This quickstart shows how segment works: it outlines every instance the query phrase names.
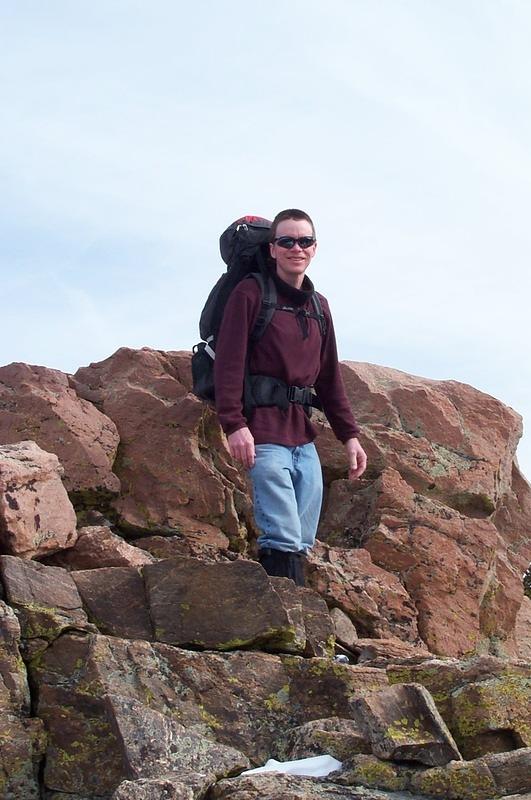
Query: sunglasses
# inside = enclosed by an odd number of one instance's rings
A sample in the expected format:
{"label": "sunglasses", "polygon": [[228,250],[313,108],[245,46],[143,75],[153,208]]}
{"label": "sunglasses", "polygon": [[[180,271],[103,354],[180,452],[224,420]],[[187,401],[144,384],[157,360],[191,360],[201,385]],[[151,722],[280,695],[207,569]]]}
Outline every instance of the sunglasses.
{"label": "sunglasses", "polygon": [[307,249],[316,243],[315,237],[311,236],[305,236],[297,238],[289,236],[282,236],[274,239],[274,243],[285,249],[292,249],[297,243],[301,249]]}

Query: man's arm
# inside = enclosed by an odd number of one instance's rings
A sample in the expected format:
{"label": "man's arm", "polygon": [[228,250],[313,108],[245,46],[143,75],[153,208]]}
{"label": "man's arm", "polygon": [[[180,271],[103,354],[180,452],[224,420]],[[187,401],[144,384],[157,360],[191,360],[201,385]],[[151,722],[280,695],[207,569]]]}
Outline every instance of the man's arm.
{"label": "man's arm", "polygon": [[366,469],[367,457],[357,437],[360,429],[355,419],[345,390],[338,358],[334,327],[327,301],[321,298],[326,317],[327,325],[326,335],[322,344],[321,355],[321,368],[315,387],[323,406],[324,412],[337,438],[344,444],[349,462],[349,479],[353,480],[361,476]]}
{"label": "man's arm", "polygon": [[255,280],[242,282],[234,289],[227,302],[217,339],[214,369],[216,408],[221,425],[226,435],[230,454],[248,469],[254,465],[254,440],[247,424],[242,405],[243,388],[249,336],[253,328],[260,309],[260,290]]}

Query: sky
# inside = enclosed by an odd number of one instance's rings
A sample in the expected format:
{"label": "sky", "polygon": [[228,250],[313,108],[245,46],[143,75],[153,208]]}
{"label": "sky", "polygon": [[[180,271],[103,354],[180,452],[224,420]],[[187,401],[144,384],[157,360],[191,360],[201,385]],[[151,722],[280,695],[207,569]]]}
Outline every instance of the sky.
{"label": "sky", "polygon": [[530,269],[531,243],[531,4],[525,0],[274,0],[247,5],[233,0],[46,0],[2,0],[0,7],[0,273],[3,296],[0,364],[23,361],[68,371],[105,358],[122,346],[189,351],[198,339],[198,317],[209,290],[224,269],[218,250],[218,236],[230,222],[248,212],[271,218],[281,208],[298,207],[309,211],[316,224],[319,250],[308,274],[331,304],[341,358],[384,365],[432,379],[462,381],[498,398],[523,416],[525,434],[516,453],[523,473],[531,478]]}

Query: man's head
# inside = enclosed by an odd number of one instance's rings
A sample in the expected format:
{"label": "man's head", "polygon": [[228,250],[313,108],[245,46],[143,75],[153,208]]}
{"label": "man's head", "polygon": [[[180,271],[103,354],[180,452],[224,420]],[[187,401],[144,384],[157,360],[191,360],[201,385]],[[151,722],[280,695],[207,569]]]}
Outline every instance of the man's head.
{"label": "man's head", "polygon": [[315,229],[312,221],[308,214],[298,209],[287,209],[276,215],[271,227],[271,235],[270,252],[272,257],[276,262],[277,273],[281,279],[293,286],[300,288],[307,268],[316,251]]}
{"label": "man's head", "polygon": [[299,209],[287,209],[278,213],[275,217],[271,225],[270,232],[270,241],[273,242],[277,235],[278,224],[286,220],[295,220],[299,221],[304,220],[310,224],[313,236],[315,237],[315,227],[311,218],[307,213]]}

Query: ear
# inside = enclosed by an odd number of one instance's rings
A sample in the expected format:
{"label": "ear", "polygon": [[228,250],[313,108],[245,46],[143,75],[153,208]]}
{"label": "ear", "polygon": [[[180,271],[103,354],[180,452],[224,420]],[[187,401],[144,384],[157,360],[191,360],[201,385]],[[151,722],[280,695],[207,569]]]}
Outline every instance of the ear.
{"label": "ear", "polygon": [[274,260],[275,258],[275,244],[273,243],[269,243],[270,253],[271,256]]}

